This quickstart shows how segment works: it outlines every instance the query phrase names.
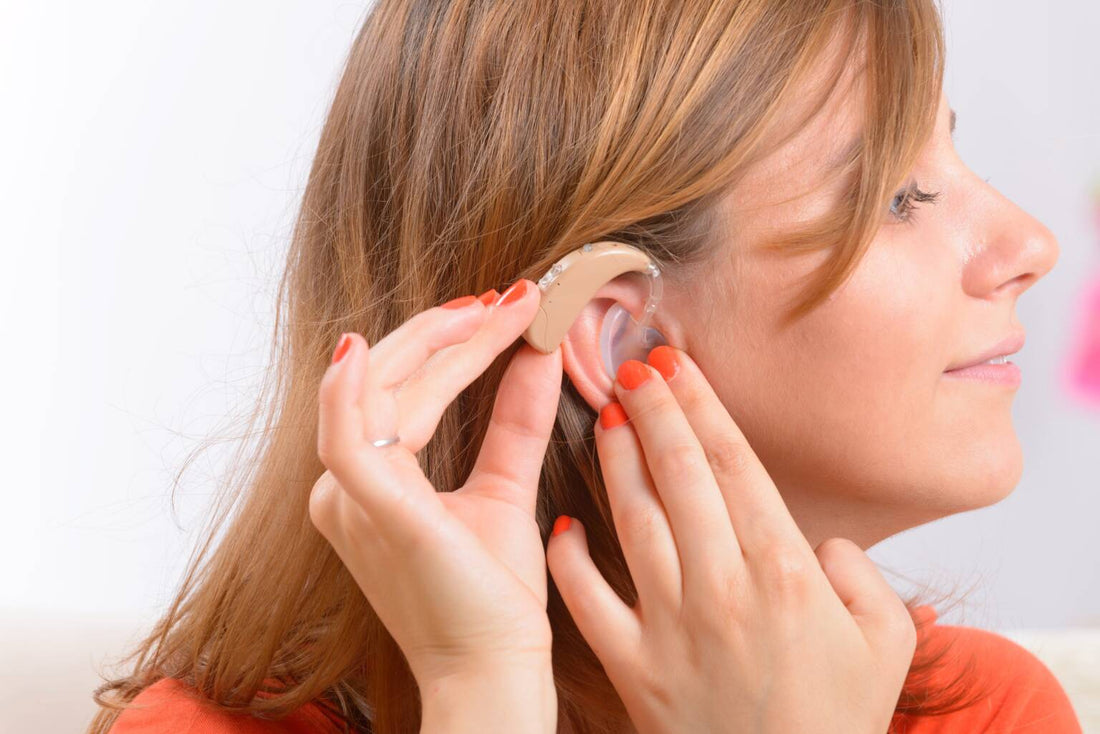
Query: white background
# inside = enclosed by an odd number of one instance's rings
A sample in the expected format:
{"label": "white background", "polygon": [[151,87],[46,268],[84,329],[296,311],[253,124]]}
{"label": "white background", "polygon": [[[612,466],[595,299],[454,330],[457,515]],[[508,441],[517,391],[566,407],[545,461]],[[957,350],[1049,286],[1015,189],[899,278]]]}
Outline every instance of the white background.
{"label": "white background", "polygon": [[[154,617],[172,597],[231,442],[204,453],[183,478],[175,514],[169,504],[170,483],[186,453],[212,431],[233,433],[225,418],[248,410],[266,358],[274,291],[292,220],[328,103],[365,5],[330,1],[146,3],[114,2],[6,3],[0,25],[0,214],[0,316],[4,511],[0,518],[0,606],[64,615]],[[1093,1],[1038,3],[1022,0],[948,0],[948,97],[958,114],[957,148],[971,167],[1052,229],[1063,247],[1059,267],[1022,297],[1018,308],[1029,342],[1017,359],[1025,378],[1014,404],[1014,420],[1025,451],[1025,476],[1014,494],[1000,504],[912,529],[871,549],[876,561],[936,588],[971,592],[958,620],[989,627],[1100,626],[1100,413],[1081,407],[1060,391],[1057,373],[1068,347],[1074,300],[1088,277],[1100,277],[1100,238],[1090,225],[1087,187],[1100,170],[1099,5]]]}

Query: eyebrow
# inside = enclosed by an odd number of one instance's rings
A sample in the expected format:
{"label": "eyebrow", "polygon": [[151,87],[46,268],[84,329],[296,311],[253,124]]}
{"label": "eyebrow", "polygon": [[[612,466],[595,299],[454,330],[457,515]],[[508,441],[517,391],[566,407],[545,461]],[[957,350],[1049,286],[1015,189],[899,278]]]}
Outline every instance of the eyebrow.
{"label": "eyebrow", "polygon": [[[862,143],[862,136],[857,136],[842,149],[835,154],[828,162],[826,170],[831,171],[841,167],[845,162],[851,158]],[[952,107],[950,110],[950,134],[954,137],[956,126],[956,112]]]}

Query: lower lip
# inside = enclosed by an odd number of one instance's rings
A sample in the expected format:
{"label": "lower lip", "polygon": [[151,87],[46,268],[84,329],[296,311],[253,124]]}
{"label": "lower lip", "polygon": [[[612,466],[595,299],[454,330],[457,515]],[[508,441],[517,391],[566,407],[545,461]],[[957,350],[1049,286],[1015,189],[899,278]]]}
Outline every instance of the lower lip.
{"label": "lower lip", "polygon": [[973,380],[1016,387],[1021,384],[1021,371],[1015,363],[1010,361],[1003,364],[982,364],[955,370],[945,371],[944,375],[948,377]]}

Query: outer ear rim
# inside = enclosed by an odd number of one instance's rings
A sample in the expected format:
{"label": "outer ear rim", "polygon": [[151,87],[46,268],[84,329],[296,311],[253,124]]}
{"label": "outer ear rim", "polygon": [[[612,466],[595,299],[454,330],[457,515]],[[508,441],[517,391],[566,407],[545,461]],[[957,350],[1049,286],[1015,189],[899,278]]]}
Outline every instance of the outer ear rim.
{"label": "outer ear rim", "polygon": [[[605,373],[599,343],[599,332],[602,317],[594,319],[581,316],[564,336],[561,343],[563,369],[582,398],[596,411],[614,400],[614,388],[612,378]],[[578,340],[590,345],[590,349],[580,348],[574,343]],[[578,334],[577,323],[587,324],[581,326]],[[606,314],[606,307],[601,313]],[[608,299],[610,304],[615,301]],[[586,356],[585,351],[591,351]]]}

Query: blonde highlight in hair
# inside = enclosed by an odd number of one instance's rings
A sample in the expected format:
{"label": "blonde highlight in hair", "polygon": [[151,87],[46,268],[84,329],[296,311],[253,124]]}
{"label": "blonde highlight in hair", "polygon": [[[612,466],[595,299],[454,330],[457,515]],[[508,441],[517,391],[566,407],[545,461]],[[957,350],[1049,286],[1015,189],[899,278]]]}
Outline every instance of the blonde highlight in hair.
{"label": "blonde highlight in hair", "polygon": [[[180,678],[215,707],[276,719],[309,702],[318,702],[350,731],[407,732],[419,728],[419,694],[402,654],[334,552],[309,521],[308,496],[323,467],[316,454],[317,390],[339,334],[358,330],[372,345],[415,313],[452,297],[539,276],[555,260],[584,242],[610,238],[649,251],[673,283],[694,277],[713,254],[714,204],[768,151],[774,126],[831,40],[846,28],[853,49],[864,48],[867,90],[863,142],[843,168],[853,182],[840,208],[767,244],[789,254],[829,248],[831,256],[790,314],[794,320],[814,309],[850,275],[881,223],[884,207],[930,133],[942,79],[943,40],[936,0],[565,0],[552,6],[533,0],[378,0],[357,33],[320,137],[280,283],[270,369],[244,435],[259,440],[239,455],[173,602],[146,638],[124,660],[129,672],[106,681],[93,696],[102,708],[87,731],[103,734],[137,693],[163,677]],[[566,381],[541,479],[537,518],[545,536],[559,513],[581,519],[596,566],[628,604],[637,598],[615,533],[593,442],[594,412]],[[551,583],[548,611],[554,632],[554,663],[561,722],[576,732],[621,732],[626,710]],[[420,458],[427,477],[443,492],[460,485],[473,466],[509,349],[450,406]],[[919,649],[897,712],[924,716],[965,704],[966,687],[938,693],[924,684],[943,656]]]}

